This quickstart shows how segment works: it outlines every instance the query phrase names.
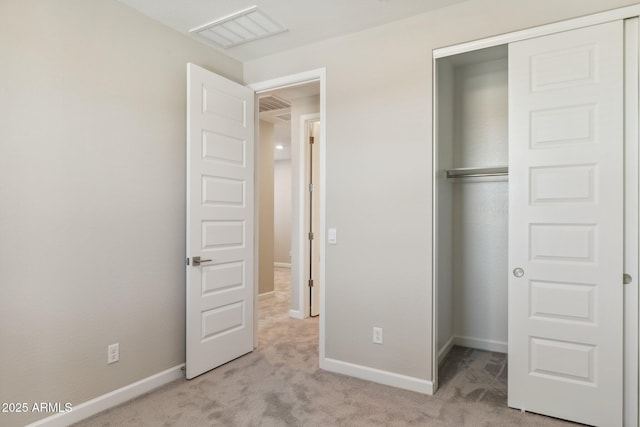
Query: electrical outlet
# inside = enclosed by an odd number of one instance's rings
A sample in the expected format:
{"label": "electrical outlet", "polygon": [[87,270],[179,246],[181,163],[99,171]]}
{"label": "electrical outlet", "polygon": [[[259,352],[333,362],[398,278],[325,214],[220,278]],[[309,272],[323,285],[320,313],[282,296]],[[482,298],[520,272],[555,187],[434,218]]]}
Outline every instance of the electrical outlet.
{"label": "electrical outlet", "polygon": [[111,364],[119,361],[119,343],[115,343],[108,346],[108,349],[107,364]]}
{"label": "electrical outlet", "polygon": [[384,343],[383,342],[383,333],[382,328],[378,327],[373,327],[373,343],[380,344]]}

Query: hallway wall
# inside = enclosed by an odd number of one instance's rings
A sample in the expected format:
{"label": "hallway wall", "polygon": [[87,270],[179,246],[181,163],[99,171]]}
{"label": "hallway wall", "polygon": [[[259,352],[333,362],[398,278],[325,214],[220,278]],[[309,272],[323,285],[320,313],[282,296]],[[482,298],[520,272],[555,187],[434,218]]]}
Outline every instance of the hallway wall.
{"label": "hallway wall", "polygon": [[292,181],[291,176],[292,172],[290,159],[275,161],[274,174],[274,263],[291,264],[291,259],[290,255],[291,247],[291,229],[292,193],[291,195]]}

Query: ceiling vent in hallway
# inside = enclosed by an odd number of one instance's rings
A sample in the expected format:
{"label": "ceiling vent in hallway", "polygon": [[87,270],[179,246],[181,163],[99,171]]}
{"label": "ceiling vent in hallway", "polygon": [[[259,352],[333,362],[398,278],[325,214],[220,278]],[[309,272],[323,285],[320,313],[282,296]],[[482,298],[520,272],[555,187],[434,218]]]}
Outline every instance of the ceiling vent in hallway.
{"label": "ceiling vent in hallway", "polygon": [[252,7],[236,12],[203,25],[190,30],[190,33],[197,34],[216,44],[226,49],[274,35],[287,31],[286,28],[269,17],[259,10],[256,5]]}
{"label": "ceiling vent in hallway", "polygon": [[269,95],[259,99],[259,112],[263,112],[270,111],[286,109],[290,107],[290,103],[283,99],[273,95]]}

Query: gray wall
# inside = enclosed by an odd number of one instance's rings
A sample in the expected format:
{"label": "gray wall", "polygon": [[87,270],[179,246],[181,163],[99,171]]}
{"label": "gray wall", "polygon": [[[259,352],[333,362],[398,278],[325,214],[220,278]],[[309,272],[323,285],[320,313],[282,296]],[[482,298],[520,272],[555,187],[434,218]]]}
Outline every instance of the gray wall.
{"label": "gray wall", "polygon": [[492,345],[498,342],[506,346],[507,338],[507,224],[508,189],[506,180],[462,180],[452,181],[445,178],[445,170],[452,168],[492,166],[503,166],[508,164],[507,142],[508,138],[507,106],[507,59],[482,60],[474,53],[475,60],[469,64],[466,60],[452,68],[451,62],[462,61],[457,57],[438,60],[439,73],[438,122],[439,143],[438,222],[436,229],[438,234],[438,348],[440,352],[452,337],[464,338],[468,346]]}
{"label": "gray wall", "polygon": [[281,263],[290,264],[291,260],[290,256],[291,246],[291,230],[292,194],[291,159],[275,161],[274,170],[274,262]]}
{"label": "gray wall", "polygon": [[[75,405],[185,362],[185,150],[186,62],[193,62],[239,82],[242,77],[242,65],[147,18],[113,0],[1,0],[0,5],[0,402],[71,402]],[[22,425],[49,414],[20,416],[0,414],[1,425]],[[107,344],[120,342],[120,362],[107,366]]]}
{"label": "gray wall", "polygon": [[[432,49],[636,3],[632,0],[516,0],[477,0],[465,2],[383,26],[244,63],[245,81],[255,82],[321,67],[327,68],[327,188],[327,226],[338,228],[339,244],[326,247],[326,357],[431,381],[432,324],[431,216],[432,176]],[[372,326],[384,327],[384,345],[376,345],[371,342]]]}
{"label": "gray wall", "polygon": [[435,255],[437,263],[437,290],[438,322],[437,345],[439,357],[443,357],[445,348],[454,335],[453,316],[454,303],[453,298],[453,262],[454,258],[453,249],[453,184],[450,180],[445,179],[447,169],[453,168],[454,101],[455,97],[454,86],[454,74],[452,65],[446,60],[439,60],[437,64],[438,68],[438,103],[437,107],[438,115],[438,125],[437,129],[439,145],[437,150],[438,158],[437,205],[437,219],[438,223],[435,232],[438,246]]}
{"label": "gray wall", "polygon": [[258,166],[257,170],[258,178],[257,184],[258,204],[258,231],[259,235],[258,286],[259,295],[274,291],[274,148],[274,125],[266,121],[260,120],[259,125],[260,142],[257,152],[258,158]]}
{"label": "gray wall", "polygon": [[[507,296],[508,185],[507,181],[489,182],[469,180],[452,184],[453,196],[453,263],[452,267],[453,283],[453,322],[455,335],[475,340],[488,345],[495,342],[507,344],[508,305]],[[508,116],[507,58],[461,66],[455,69],[454,122],[453,158],[455,167],[503,166],[508,164]]]}
{"label": "gray wall", "polygon": [[[185,63],[191,61],[239,82],[243,65],[170,30],[112,0],[4,0],[0,2],[0,260],[0,400],[4,402],[67,401],[77,404],[184,362],[185,150]],[[476,0],[311,46],[245,63],[244,80],[254,82],[327,66],[327,225],[339,228],[339,244],[327,247],[326,330],[327,357],[431,380],[431,71],[431,49],[634,3],[636,0]],[[106,346],[120,341],[122,358],[117,364],[106,366]],[[21,418],[2,414],[2,425],[22,425],[41,416],[35,413]],[[371,326],[383,326],[385,345],[371,344]]]}

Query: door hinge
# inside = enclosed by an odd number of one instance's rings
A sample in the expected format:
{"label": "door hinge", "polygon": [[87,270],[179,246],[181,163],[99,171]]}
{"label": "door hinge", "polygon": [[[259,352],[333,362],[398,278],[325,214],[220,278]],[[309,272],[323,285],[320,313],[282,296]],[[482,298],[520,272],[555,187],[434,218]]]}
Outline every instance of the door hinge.
{"label": "door hinge", "polygon": [[313,279],[310,279],[308,283],[308,285],[311,289],[314,285],[314,283]]}
{"label": "door hinge", "polygon": [[309,240],[314,240],[314,234],[315,233],[311,232],[309,234]]}
{"label": "door hinge", "polygon": [[313,192],[314,190],[314,185],[315,184],[311,183],[309,185],[309,192]]}
{"label": "door hinge", "polygon": [[314,144],[314,136],[310,136],[309,138],[310,144]]}

